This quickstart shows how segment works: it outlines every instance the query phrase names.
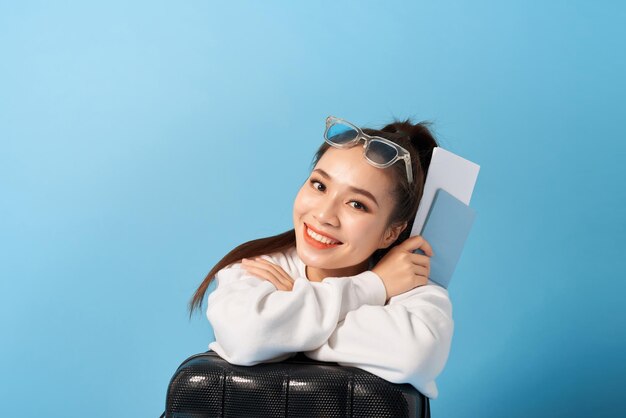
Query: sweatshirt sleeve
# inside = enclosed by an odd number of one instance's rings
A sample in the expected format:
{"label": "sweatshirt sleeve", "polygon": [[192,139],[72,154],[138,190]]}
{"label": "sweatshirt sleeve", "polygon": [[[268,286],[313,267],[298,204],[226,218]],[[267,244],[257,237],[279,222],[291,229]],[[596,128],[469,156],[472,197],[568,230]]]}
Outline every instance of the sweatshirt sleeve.
{"label": "sweatshirt sleeve", "polygon": [[386,295],[383,283],[375,273],[367,271],[352,277],[336,278],[327,278],[320,282],[311,282],[305,277],[295,277],[292,291],[278,291],[271,282],[254,277],[243,268],[239,262],[221,270],[216,275],[217,287],[208,297],[207,316],[213,328],[216,340],[208,347],[232,364],[251,365],[267,361],[279,361],[296,352],[312,350],[326,341],[340,321],[344,319],[347,313],[366,305],[384,305]]}
{"label": "sweatshirt sleeve", "polygon": [[393,383],[409,383],[426,396],[436,399],[438,392],[434,379],[444,368],[449,353],[453,331],[452,309],[447,290],[437,285],[424,285],[391,299],[387,306],[363,306],[347,314],[344,320],[340,322],[327,341],[317,348],[306,353],[308,357],[322,361],[336,362],[345,366],[358,367]]}

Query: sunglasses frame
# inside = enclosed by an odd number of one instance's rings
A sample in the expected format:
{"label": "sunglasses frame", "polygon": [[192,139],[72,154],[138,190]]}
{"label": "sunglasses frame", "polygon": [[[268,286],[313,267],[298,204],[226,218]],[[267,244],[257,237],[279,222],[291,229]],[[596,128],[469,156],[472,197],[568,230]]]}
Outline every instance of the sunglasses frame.
{"label": "sunglasses frame", "polygon": [[[404,148],[387,139],[377,136],[371,136],[365,133],[357,126],[343,119],[332,116],[326,117],[326,128],[324,134],[325,141],[330,145],[336,148],[350,148],[355,146],[362,140],[364,140],[364,158],[372,165],[379,168],[386,168],[392,165],[399,160],[404,160],[406,169],[407,177],[409,184],[413,184],[413,178],[410,153]],[[396,151],[396,156],[389,162],[382,164],[376,162],[372,160],[366,155],[372,142],[379,142],[391,147]],[[351,141],[341,144],[333,142],[328,138],[328,134],[330,127],[338,123],[346,125],[355,130],[357,133],[356,137]]]}

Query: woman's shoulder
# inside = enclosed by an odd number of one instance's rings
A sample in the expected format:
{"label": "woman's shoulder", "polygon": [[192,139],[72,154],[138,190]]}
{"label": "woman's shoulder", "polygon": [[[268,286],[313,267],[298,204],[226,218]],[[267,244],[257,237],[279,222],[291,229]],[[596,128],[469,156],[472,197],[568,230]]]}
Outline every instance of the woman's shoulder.
{"label": "woman's shoulder", "polygon": [[282,251],[276,252],[261,256],[261,258],[265,259],[273,263],[281,266],[292,278],[303,277],[305,267],[303,262],[299,257],[295,246],[294,246]]}
{"label": "woman's shoulder", "polygon": [[[296,247],[294,246],[285,250],[257,256],[281,267],[291,276],[295,279],[296,277],[303,276],[305,267],[302,261],[297,254]],[[218,272],[218,276],[223,275],[228,271],[237,270],[242,270],[241,261],[238,261],[229,265]]]}
{"label": "woman's shoulder", "polygon": [[273,262],[278,263],[288,262],[297,258],[298,258],[296,249],[295,245],[285,250],[270,253],[260,256],[261,257],[268,260]]}

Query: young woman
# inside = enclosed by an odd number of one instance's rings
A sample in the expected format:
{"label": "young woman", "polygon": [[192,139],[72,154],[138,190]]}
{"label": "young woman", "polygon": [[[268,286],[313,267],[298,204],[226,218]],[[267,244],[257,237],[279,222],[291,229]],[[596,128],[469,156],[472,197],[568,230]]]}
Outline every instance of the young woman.
{"label": "young woman", "polygon": [[447,291],[428,280],[432,250],[422,237],[409,235],[423,190],[424,182],[433,148],[438,145],[424,123],[394,122],[381,130],[363,129],[337,118],[329,117],[326,122],[325,142],[316,153],[311,173],[295,198],[293,212],[294,229],[278,235],[244,243],[227,254],[207,275],[190,302],[190,312],[201,306],[206,290],[214,276],[218,286],[208,297],[207,315],[217,339],[208,347],[231,363],[241,365],[280,361],[300,352],[313,359],[361,368],[394,383],[410,383],[430,399],[438,396],[435,378],[442,370],[448,357],[453,331],[452,309]]}

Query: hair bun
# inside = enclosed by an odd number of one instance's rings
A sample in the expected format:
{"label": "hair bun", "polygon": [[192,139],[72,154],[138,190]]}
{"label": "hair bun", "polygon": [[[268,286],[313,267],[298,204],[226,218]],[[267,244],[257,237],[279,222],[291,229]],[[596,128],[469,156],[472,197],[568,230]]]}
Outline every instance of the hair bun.
{"label": "hair bun", "polygon": [[404,121],[396,121],[385,126],[381,131],[384,132],[395,133],[404,137],[408,137],[414,150],[418,153],[421,165],[425,173],[427,173],[433,149],[438,146],[437,142],[429,129],[430,123],[426,121],[413,124],[409,118]]}

